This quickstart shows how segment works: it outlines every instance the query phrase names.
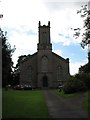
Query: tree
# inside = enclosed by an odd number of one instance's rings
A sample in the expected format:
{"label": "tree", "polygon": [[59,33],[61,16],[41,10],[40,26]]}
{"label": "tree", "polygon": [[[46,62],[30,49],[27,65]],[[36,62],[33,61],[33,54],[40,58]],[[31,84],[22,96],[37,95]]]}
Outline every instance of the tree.
{"label": "tree", "polygon": [[[77,40],[78,36],[79,38],[81,34],[82,37],[82,39],[81,46],[82,48],[86,48],[84,47],[88,45],[88,61],[90,65],[90,10],[89,10],[87,5],[84,6],[81,6],[81,9],[77,11],[77,14],[81,14],[80,15],[83,19],[84,23],[83,28],[80,28],[73,29],[75,32],[74,36]],[[84,32],[83,33],[81,32],[82,30],[83,29]],[[90,3],[90,2],[88,3],[89,5]]]}
{"label": "tree", "polygon": [[73,76],[71,76],[69,80],[65,82],[63,89],[64,93],[68,93],[68,94],[82,91],[86,91],[87,89],[87,88],[84,82],[81,80]]}
{"label": "tree", "polygon": [[13,81],[13,85],[17,85],[20,84],[20,63],[24,61],[25,60],[27,56],[25,55],[21,55],[20,57],[19,55],[17,62],[16,67],[14,67],[14,71],[13,76],[14,80]]}
{"label": "tree", "polygon": [[90,90],[90,74],[83,72],[81,72],[77,74],[76,73],[75,78],[81,80],[83,83],[84,81],[84,83],[88,90]]}
{"label": "tree", "polygon": [[8,32],[3,32],[0,28],[0,37],[2,41],[2,86],[6,86],[7,84],[11,84],[12,76],[12,68],[13,64],[12,60],[11,56],[12,58],[12,54],[15,50],[15,45],[13,49],[11,49],[11,46],[9,42],[7,42],[7,35],[6,37],[7,33]]}

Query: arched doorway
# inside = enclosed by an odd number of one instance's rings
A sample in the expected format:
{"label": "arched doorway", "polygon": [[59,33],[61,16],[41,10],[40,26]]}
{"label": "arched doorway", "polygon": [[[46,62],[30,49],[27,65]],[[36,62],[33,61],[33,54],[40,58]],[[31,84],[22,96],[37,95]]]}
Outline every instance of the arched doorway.
{"label": "arched doorway", "polygon": [[43,87],[48,87],[48,80],[47,76],[43,76]]}

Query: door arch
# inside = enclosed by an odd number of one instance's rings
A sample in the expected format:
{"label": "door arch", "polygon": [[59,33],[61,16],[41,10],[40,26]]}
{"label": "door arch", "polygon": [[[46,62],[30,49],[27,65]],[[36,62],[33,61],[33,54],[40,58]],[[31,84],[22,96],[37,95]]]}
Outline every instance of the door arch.
{"label": "door arch", "polygon": [[48,77],[47,76],[43,76],[43,87],[48,87]]}

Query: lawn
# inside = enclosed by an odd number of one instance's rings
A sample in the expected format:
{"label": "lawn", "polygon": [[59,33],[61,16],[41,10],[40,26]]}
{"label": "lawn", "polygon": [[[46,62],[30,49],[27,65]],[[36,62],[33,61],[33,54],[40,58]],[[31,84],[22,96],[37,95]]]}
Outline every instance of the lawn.
{"label": "lawn", "polygon": [[43,91],[39,90],[29,91],[31,90],[26,91],[22,90],[23,91],[15,90],[9,90],[7,91],[3,90],[2,95],[2,117],[5,118],[48,118],[50,117],[48,111],[48,109],[46,105],[45,100],[43,93]]}
{"label": "lawn", "polygon": [[0,118],[1,120],[2,112],[2,89],[0,87]]}
{"label": "lawn", "polygon": [[90,92],[89,90],[86,94],[86,95],[83,102],[82,103],[85,110],[89,112],[87,113],[90,113],[90,100],[89,96]]}

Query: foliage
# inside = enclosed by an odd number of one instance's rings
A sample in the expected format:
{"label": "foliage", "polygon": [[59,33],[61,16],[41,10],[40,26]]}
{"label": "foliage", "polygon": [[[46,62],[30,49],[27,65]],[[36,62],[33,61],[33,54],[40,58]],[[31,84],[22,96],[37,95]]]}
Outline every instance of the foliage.
{"label": "foliage", "polygon": [[73,93],[81,91],[85,91],[87,89],[83,81],[80,80],[74,77],[71,77],[65,84],[63,89],[65,93]]}
{"label": "foliage", "polygon": [[13,76],[14,80],[13,81],[13,85],[18,85],[20,82],[20,63],[26,59],[26,55],[21,55],[20,57],[19,55],[17,62],[16,67],[14,67],[14,71]]}
{"label": "foliage", "polygon": [[[90,50],[88,53],[88,59],[89,71],[90,73]],[[90,47],[90,46],[89,45],[89,47]]]}
{"label": "foliage", "polygon": [[6,36],[7,32],[4,33],[0,28],[0,37],[2,41],[2,86],[4,86],[11,83],[12,77],[12,68],[13,64],[12,60],[11,56],[12,58],[12,54],[15,50],[15,46],[12,50],[11,48],[11,44],[10,46],[9,42],[7,42],[7,37]]}
{"label": "foliage", "polygon": [[79,73],[85,73],[89,74],[90,72],[90,63],[88,63],[84,65],[79,68]]}
{"label": "foliage", "polygon": [[[81,14],[80,15],[84,20],[83,19],[84,23],[83,28],[76,28],[74,29],[75,33],[74,35],[76,39],[77,38],[78,38],[81,34],[83,38],[81,44],[81,45],[83,48],[88,44],[90,43],[90,9],[89,11],[87,5],[84,6],[81,6],[81,9],[77,11],[77,14]],[[84,29],[84,31],[82,34],[81,30]]]}
{"label": "foliage", "polygon": [[[81,6],[81,9],[77,11],[77,14],[81,14],[80,15],[83,19],[84,24],[83,27],[84,28],[77,28],[73,29],[75,32],[74,36],[76,39],[80,37],[81,36],[82,36],[82,40],[81,45],[82,48],[86,48],[84,47],[88,45],[88,63],[90,64],[90,11],[87,6],[87,5],[83,5],[85,6]],[[88,2],[88,6],[89,6],[90,2]],[[71,29],[72,29],[72,28],[71,27]],[[83,32],[82,33],[82,31],[83,31]],[[90,71],[89,70],[89,72],[90,72]],[[90,66],[90,65],[89,65],[89,66]]]}
{"label": "foliage", "polygon": [[76,78],[84,82],[87,88],[90,89],[90,74],[82,72],[83,73],[76,74],[75,77]]}
{"label": "foliage", "polygon": [[76,96],[80,93],[72,93],[68,94],[70,93],[66,94],[65,94],[64,90],[58,91],[60,90],[53,90],[54,93],[60,96],[67,98]]}
{"label": "foliage", "polygon": [[10,118],[48,118],[49,116],[48,109],[46,105],[45,99],[43,93],[43,91],[36,90],[34,91],[25,91],[9,90],[7,91],[3,90],[2,95],[2,107],[3,107],[2,111],[2,115],[3,119],[5,118],[9,119]]}

